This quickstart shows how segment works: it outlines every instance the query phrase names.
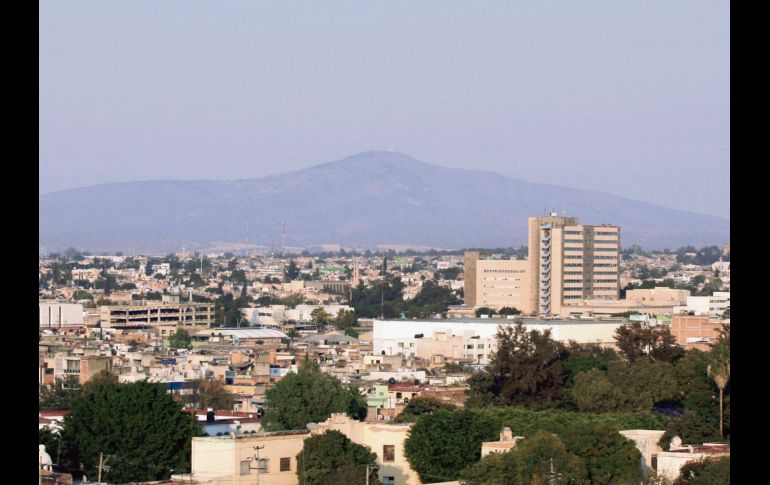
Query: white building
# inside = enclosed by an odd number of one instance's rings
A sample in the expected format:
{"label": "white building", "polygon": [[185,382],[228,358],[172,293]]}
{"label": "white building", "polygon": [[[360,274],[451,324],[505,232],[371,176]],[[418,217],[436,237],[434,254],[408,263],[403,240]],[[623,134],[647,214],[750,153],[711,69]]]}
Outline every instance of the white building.
{"label": "white building", "polygon": [[692,312],[696,315],[721,316],[730,305],[730,292],[714,292],[713,296],[687,296],[687,306],[678,306],[674,308],[675,313],[679,313],[683,311]]}
{"label": "white building", "polygon": [[[495,318],[465,319],[405,320],[373,320],[373,348],[374,354],[394,355],[401,354],[407,357],[430,359],[434,354],[459,359],[471,359],[482,365],[489,363],[489,359],[496,346],[496,334],[499,326],[515,326],[515,320]],[[565,343],[571,339],[581,343],[597,343],[606,347],[615,346],[614,332],[624,322],[620,320],[546,320],[524,319],[527,330],[550,330],[552,338]]]}
{"label": "white building", "polygon": [[41,301],[39,304],[39,325],[41,329],[52,328],[71,327],[84,326],[84,308],[82,304],[63,303],[55,302],[45,302]]}

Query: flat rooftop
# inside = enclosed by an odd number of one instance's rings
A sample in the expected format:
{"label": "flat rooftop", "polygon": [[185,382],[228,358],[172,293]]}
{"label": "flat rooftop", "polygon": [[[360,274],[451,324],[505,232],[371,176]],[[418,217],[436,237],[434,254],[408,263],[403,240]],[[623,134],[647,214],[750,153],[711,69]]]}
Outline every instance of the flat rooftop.
{"label": "flat rooftop", "polygon": [[[435,319],[374,319],[375,322],[411,322],[444,324],[449,323],[482,324],[496,325],[507,324],[509,325],[517,323],[515,319],[495,318],[451,318],[441,319],[437,318]],[[522,320],[525,325],[541,325],[545,326],[556,325],[600,324],[616,324],[624,322],[626,320],[621,318],[591,320],[593,319],[547,319],[525,318]]]}

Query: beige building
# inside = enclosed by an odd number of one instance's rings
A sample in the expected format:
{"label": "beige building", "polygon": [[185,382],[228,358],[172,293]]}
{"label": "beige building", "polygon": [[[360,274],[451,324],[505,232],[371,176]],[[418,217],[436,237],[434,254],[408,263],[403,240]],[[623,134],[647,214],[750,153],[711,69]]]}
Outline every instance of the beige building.
{"label": "beige building", "polygon": [[368,447],[377,455],[378,475],[383,485],[417,485],[421,483],[417,472],[412,470],[404,454],[404,444],[412,424],[386,424],[374,422],[363,422],[354,420],[343,413],[333,415],[313,430],[313,434],[320,434],[328,430],[335,430],[344,434],[355,443]]}
{"label": "beige building", "polygon": [[294,485],[298,483],[296,456],[301,452],[305,439],[311,435],[309,430],[271,432],[237,436],[217,437],[199,437],[192,440],[191,478],[195,480],[207,479],[213,485],[252,485],[258,483],[264,483],[274,485]]}
{"label": "beige building", "polygon": [[479,251],[465,251],[465,281],[465,305],[480,307],[488,307],[498,310],[503,307],[513,307],[529,315],[533,310],[530,298],[532,281],[528,260],[506,260],[484,259]]}
{"label": "beige building", "polygon": [[81,384],[85,383],[98,373],[104,370],[112,371],[112,358],[107,356],[78,355],[56,354],[53,358],[53,374],[55,379],[62,379],[68,376],[77,376]]}
{"label": "beige building", "polygon": [[619,266],[620,260],[620,227],[611,225],[578,225],[578,219],[574,217],[558,216],[555,212],[546,217],[529,217],[529,266],[532,276],[531,305],[539,315],[560,315],[563,307],[584,300],[594,299],[607,300],[618,300],[620,290]]}
{"label": "beige building", "polygon": [[620,227],[612,225],[580,225],[576,217],[566,217],[552,213],[548,216],[529,217],[528,226],[529,247],[527,260],[498,260],[484,259],[479,251],[467,251],[465,255],[464,280],[465,306],[471,308],[487,306],[496,309],[506,306],[518,308],[522,313],[544,316],[570,314],[562,308],[588,301],[613,301],[620,297]]}
{"label": "beige building", "polygon": [[326,422],[308,425],[313,430],[304,430],[262,433],[234,436],[192,438],[191,474],[184,477],[194,483],[205,482],[214,485],[253,485],[259,483],[274,485],[296,485],[298,481],[296,456],[302,451],[305,439],[333,429],[345,434],[351,441],[370,448],[377,456],[378,473],[380,481],[385,485],[417,485],[421,483],[417,474],[410,466],[404,454],[404,443],[411,428],[410,424],[402,425],[354,421],[344,413],[333,414]]}

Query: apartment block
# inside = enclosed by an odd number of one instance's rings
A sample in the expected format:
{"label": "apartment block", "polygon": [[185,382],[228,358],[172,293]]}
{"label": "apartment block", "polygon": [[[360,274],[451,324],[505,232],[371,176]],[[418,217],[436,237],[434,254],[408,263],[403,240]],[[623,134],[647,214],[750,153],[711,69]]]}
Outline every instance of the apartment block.
{"label": "apartment block", "polygon": [[204,303],[151,303],[143,305],[116,305],[100,307],[100,321],[102,326],[106,328],[149,327],[159,328],[162,336],[175,332],[176,327],[211,327],[214,322],[214,304]]}
{"label": "apartment block", "polygon": [[531,305],[539,315],[560,315],[563,307],[585,300],[618,300],[620,290],[619,265],[620,261],[620,227],[612,225],[580,225],[575,217],[560,216],[555,213],[546,216],[529,218],[529,267],[533,276],[530,297]]}
{"label": "apartment block", "polygon": [[76,355],[56,354],[53,359],[54,379],[63,379],[68,376],[77,376],[81,384],[85,383],[98,373],[104,370],[112,371],[112,358],[107,356],[92,356]]}

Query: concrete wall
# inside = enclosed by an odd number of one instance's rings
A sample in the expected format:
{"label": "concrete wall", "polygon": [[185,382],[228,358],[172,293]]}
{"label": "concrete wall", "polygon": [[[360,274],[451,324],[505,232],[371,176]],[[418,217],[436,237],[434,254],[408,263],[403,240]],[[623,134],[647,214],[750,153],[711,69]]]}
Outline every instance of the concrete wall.
{"label": "concrete wall", "polygon": [[63,326],[80,326],[84,325],[84,308],[82,304],[39,302],[39,325],[42,329],[54,327],[55,328]]}
{"label": "concrete wall", "polygon": [[[259,482],[274,485],[293,485],[298,484],[296,455],[303,449],[304,439],[310,436],[310,431],[290,431],[234,437],[211,437],[193,438],[192,447],[192,475],[196,478],[213,478],[216,485],[255,485]],[[257,452],[260,459],[267,459],[267,470],[257,472]],[[290,458],[289,471],[280,471],[280,458]],[[251,461],[247,474],[241,474],[241,462]],[[255,446],[264,446],[256,451]]]}
{"label": "concrete wall", "polygon": [[[313,431],[314,434],[319,434],[331,429],[341,432],[357,444],[367,446],[377,455],[378,473],[379,479],[383,482],[385,477],[394,477],[394,485],[417,485],[421,483],[417,474],[410,466],[404,454],[404,443],[408,435],[411,425],[407,424],[402,425],[392,424],[366,423],[353,420],[344,414],[333,414],[326,422],[320,423],[318,428]],[[386,445],[394,447],[394,459],[390,461],[384,461],[384,449]]]}

